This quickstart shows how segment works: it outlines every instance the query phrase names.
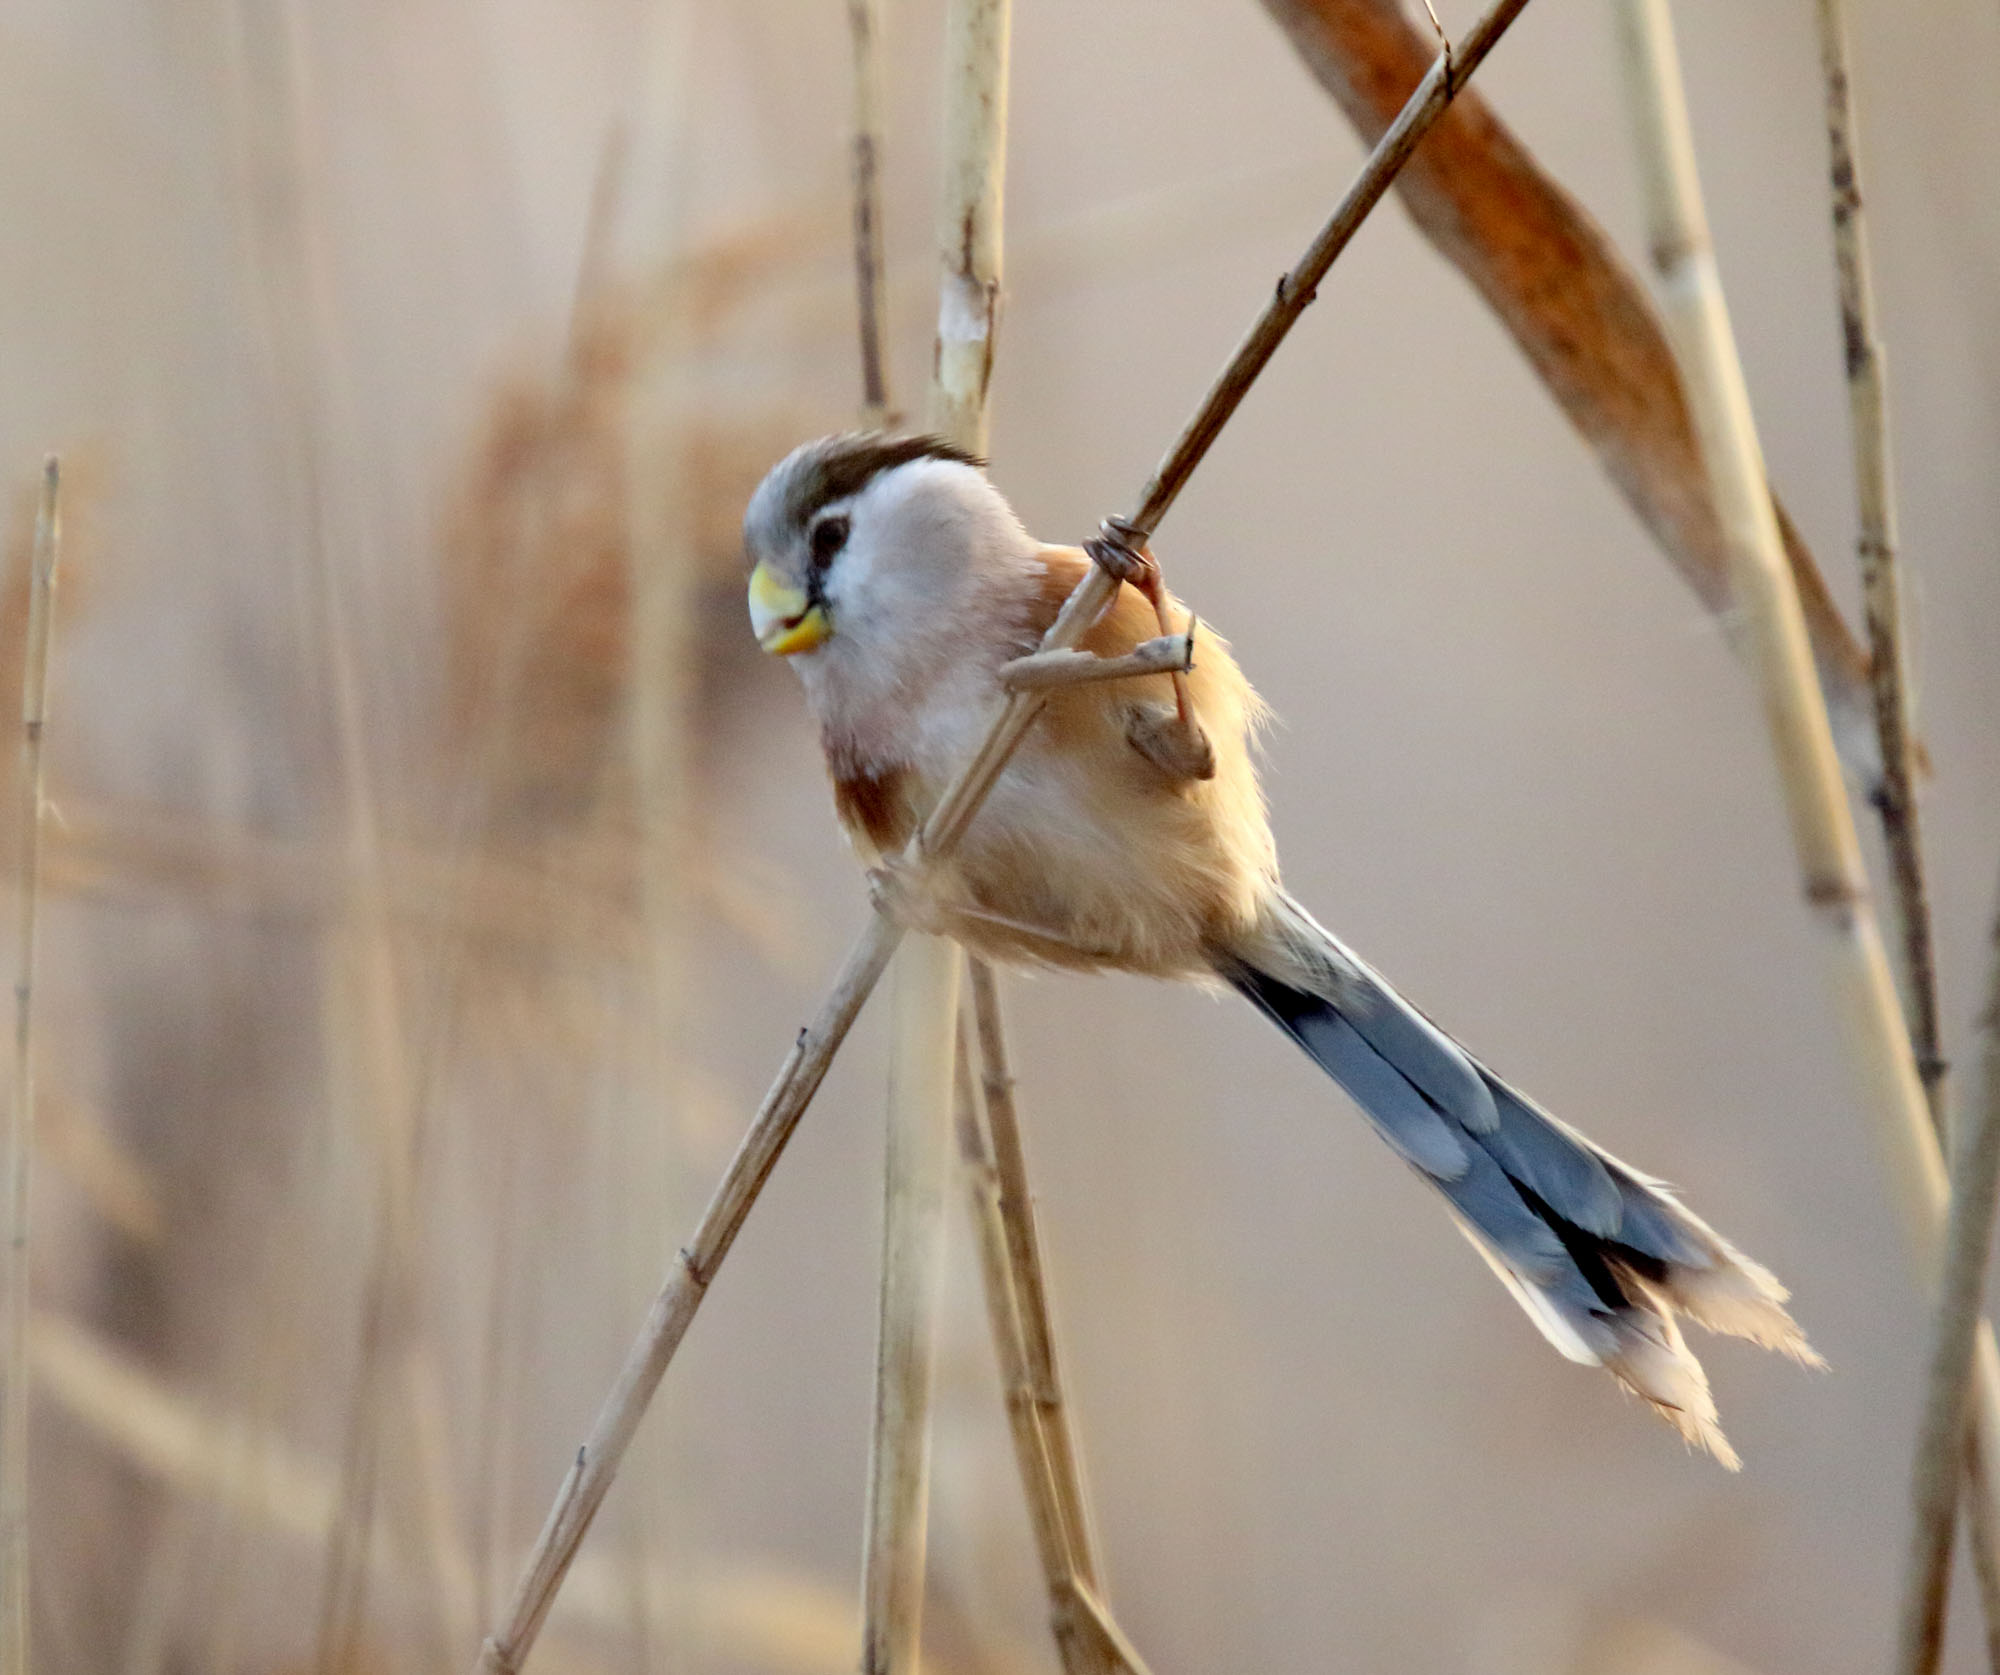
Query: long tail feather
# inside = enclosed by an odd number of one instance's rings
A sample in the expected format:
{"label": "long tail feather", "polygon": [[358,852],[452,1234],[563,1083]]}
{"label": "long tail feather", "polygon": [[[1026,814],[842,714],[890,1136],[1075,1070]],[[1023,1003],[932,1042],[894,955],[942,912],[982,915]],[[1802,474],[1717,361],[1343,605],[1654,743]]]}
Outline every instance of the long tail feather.
{"label": "long tail feather", "polygon": [[1572,1360],[1603,1366],[1696,1444],[1733,1470],[1739,1462],[1719,1427],[1705,1372],[1682,1338],[1677,1315],[1816,1365],[1820,1361],[1785,1308],[1786,1288],[1687,1209],[1663,1184],[1608,1155],[1489,1071],[1292,902],[1280,897],[1258,947],[1217,956],[1218,971],[1348,1092],[1388,1143],[1450,1203],[1454,1219],[1551,1343]]}

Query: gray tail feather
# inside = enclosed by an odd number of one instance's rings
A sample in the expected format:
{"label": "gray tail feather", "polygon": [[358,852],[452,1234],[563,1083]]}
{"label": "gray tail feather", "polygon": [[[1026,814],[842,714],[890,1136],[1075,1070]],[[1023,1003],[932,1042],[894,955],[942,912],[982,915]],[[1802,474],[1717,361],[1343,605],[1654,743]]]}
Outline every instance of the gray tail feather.
{"label": "gray tail feather", "polygon": [[1721,1431],[1705,1374],[1681,1337],[1677,1315],[1816,1365],[1820,1362],[1785,1309],[1786,1288],[1685,1208],[1663,1184],[1612,1158],[1487,1070],[1287,899],[1278,958],[1251,962],[1238,953],[1218,959],[1218,971],[1348,1092],[1391,1146],[1446,1199],[1459,1226],[1549,1340],[1571,1360],[1603,1366],[1663,1415],[1689,1443],[1704,1447],[1731,1470],[1740,1462]]}

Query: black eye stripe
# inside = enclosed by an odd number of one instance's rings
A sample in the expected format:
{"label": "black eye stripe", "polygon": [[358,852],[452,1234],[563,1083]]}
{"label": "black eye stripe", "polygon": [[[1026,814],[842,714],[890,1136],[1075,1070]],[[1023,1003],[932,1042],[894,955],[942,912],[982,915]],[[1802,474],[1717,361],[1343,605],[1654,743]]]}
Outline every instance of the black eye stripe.
{"label": "black eye stripe", "polygon": [[812,528],[809,536],[813,564],[818,568],[825,569],[844,547],[850,532],[850,520],[841,514],[822,518]]}

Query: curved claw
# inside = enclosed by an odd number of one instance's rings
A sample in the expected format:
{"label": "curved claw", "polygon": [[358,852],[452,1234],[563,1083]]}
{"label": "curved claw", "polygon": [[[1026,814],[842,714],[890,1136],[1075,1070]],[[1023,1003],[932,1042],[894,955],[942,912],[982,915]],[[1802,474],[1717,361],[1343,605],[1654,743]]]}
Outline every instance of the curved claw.
{"label": "curved claw", "polygon": [[1217,770],[1213,746],[1198,721],[1177,711],[1145,710],[1133,714],[1126,729],[1129,743],[1164,773],[1177,780],[1194,781],[1213,779]]}

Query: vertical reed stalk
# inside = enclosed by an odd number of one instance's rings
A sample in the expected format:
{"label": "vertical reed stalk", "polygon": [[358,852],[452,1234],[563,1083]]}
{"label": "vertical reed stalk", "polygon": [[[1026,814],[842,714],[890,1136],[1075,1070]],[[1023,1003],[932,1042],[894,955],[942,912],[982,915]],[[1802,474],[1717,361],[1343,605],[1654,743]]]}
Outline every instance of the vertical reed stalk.
{"label": "vertical reed stalk", "polygon": [[[1665,0],[1619,0],[1616,10],[1653,256],[1729,551],[1741,633],[1758,680],[1808,905],[1824,939],[1841,1025],[1923,1278],[1932,1284],[1941,1272],[1948,1188],[1944,1164],[1874,913],[1822,698],[1815,681],[1801,612],[1783,552],[1746,388],[1709,240],[1675,45]],[[1975,1428],[1982,1459],[2000,1461],[2000,1361],[1989,1326],[1979,1324],[1975,1353]]]}
{"label": "vertical reed stalk", "polygon": [[991,967],[975,958],[970,964],[981,1073],[976,1091],[962,1033],[959,1087],[959,1141],[975,1223],[990,1322],[1017,1459],[1051,1604],[1052,1628],[1066,1675],[1146,1675],[1146,1667],[1115,1626],[1102,1599],[1081,1474],[1058,1377],[1040,1253],[1003,1038],[995,977]]}
{"label": "vertical reed stalk", "polygon": [[[955,943],[911,935],[898,953],[878,1360],[864,1563],[863,1675],[916,1675],[925,1577],[930,1415],[943,1261],[943,1209],[950,1167],[949,1135],[962,956]],[[952,0],[945,27],[944,170],[939,216],[942,281],[929,416],[932,429],[974,452],[984,452],[1000,284],[1010,0]]]}
{"label": "vertical reed stalk", "polygon": [[[1930,904],[1923,860],[1902,607],[1889,425],[1886,358],[1877,336],[1843,0],[1819,0],[1816,8],[1825,94],[1834,251],[1857,500],[1858,552],[1870,656],[1869,679],[1882,769],[1871,796],[1881,822],[1891,888],[1888,899],[1906,1016],[1919,1075],[1942,1143],[1946,1128],[1946,1074]],[[1992,1464],[1973,1440],[1964,1446],[1964,1475],[1971,1489],[1969,1531],[1974,1574],[1979,1584],[1991,1667],[2000,1672],[2000,1518],[1985,1480]],[[1936,1506],[1935,1494],[1946,1495],[1944,1547],[1947,1554],[1959,1476],[1954,1470],[1930,1479],[1935,1463],[1919,1449],[1919,1505]],[[1938,1579],[1934,1637],[1941,1637],[1943,1579]],[[1913,1656],[1912,1626],[1906,1616],[1904,1652]]]}
{"label": "vertical reed stalk", "polygon": [[30,1666],[29,1615],[29,1440],[30,1194],[35,1115],[33,1003],[38,931],[40,855],[45,798],[43,752],[47,674],[60,543],[60,467],[53,455],[45,463],[33,543],[23,682],[18,870],[18,930],[13,1087],[5,1137],[6,1202],[4,1362],[0,1362],[0,1675],[25,1675]]}
{"label": "vertical reed stalk", "polygon": [[[1002,1190],[971,1070],[972,1046],[961,1026],[955,1088],[958,1149],[972,1211],[984,1292],[1009,1424],[1026,1498],[1033,1540],[1053,1597],[1060,1598],[1076,1570],[1050,1465],[1033,1378],[1024,1349],[1024,1330],[1001,1205]],[[1085,1670],[1073,1640],[1058,1626],[1057,1644],[1066,1672],[1076,1675]],[[986,968],[976,959],[970,962],[975,976]]]}
{"label": "vertical reed stalk", "polygon": [[949,939],[911,934],[897,953],[893,969],[894,1053],[890,1083],[883,1256],[873,1438],[865,1534],[863,1675],[917,1675],[926,1566],[930,1417],[943,1272],[945,1201],[949,1176],[949,1132],[961,953]]}
{"label": "vertical reed stalk", "polygon": [[987,451],[988,407],[1000,298],[1005,155],[1008,112],[1008,56],[1012,0],[952,0],[946,16],[944,170],[937,232],[943,266],[929,422],[931,429],[977,454]]}
{"label": "vertical reed stalk", "polygon": [[889,422],[890,398],[886,359],[886,296],[883,210],[881,185],[883,82],[881,63],[882,0],[848,0],[853,66],[854,133],[852,143],[853,228],[864,425],[879,427]]}
{"label": "vertical reed stalk", "polygon": [[1929,1675],[1937,1668],[1943,1645],[1954,1513],[1959,1487],[1978,1328],[2000,1194],[2000,916],[1996,916],[1992,937],[1992,974],[1980,1031],[1983,1037],[1981,1097],[1958,1134],[1939,1308],[1934,1328],[1928,1387],[1913,1471],[1914,1523],[1906,1572],[1897,1659],[1898,1675]]}
{"label": "vertical reed stalk", "polygon": [[1817,9],[1825,92],[1834,247],[1858,507],[1858,551],[1871,660],[1870,683],[1881,756],[1881,776],[1873,798],[1881,820],[1892,885],[1888,906],[1901,954],[1903,988],[1918,1072],[1935,1118],[1941,1122],[1945,1060],[1942,1056],[1937,978],[1915,785],[1887,406],[1887,370],[1876,332],[1842,0],[1818,0]]}
{"label": "vertical reed stalk", "polygon": [[1058,1372],[1052,1316],[1006,1045],[996,972],[983,961],[973,961],[971,979],[984,1106],[991,1142],[1010,1282],[1017,1304],[1025,1366],[1060,1501],[1061,1522],[1078,1577],[1089,1586],[1098,1586],[1099,1574],[1079,1459]]}

